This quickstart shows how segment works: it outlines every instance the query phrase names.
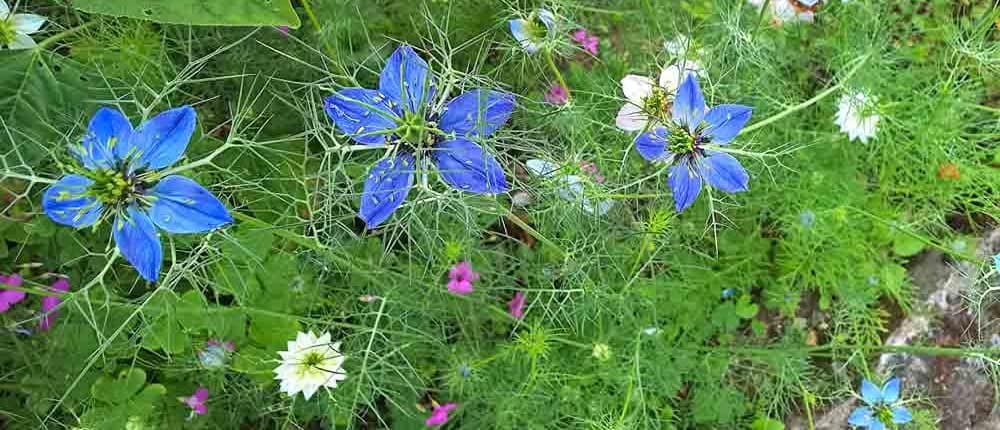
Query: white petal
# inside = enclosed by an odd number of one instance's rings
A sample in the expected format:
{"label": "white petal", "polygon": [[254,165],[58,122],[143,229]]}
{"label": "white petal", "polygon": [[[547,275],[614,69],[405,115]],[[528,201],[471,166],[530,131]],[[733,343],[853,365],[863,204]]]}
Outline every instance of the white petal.
{"label": "white petal", "polygon": [[547,177],[552,175],[559,170],[560,166],[554,163],[548,161],[537,159],[530,159],[525,162],[527,169],[537,176]]}
{"label": "white petal", "polygon": [[626,75],[621,81],[623,92],[627,100],[628,100],[635,104],[641,104],[643,99],[652,94],[653,88],[653,81],[647,77],[635,75]]}
{"label": "white petal", "polygon": [[666,66],[661,72],[659,79],[659,86],[663,88],[670,93],[674,93],[679,87],[681,83],[688,73],[693,73],[697,74],[701,69],[700,65],[693,61],[683,61],[685,62]]}
{"label": "white petal", "polygon": [[31,37],[27,35],[21,34],[16,34],[14,41],[9,44],[8,48],[12,50],[29,49],[36,47],[37,45]]}
{"label": "white petal", "polygon": [[13,19],[14,27],[16,32],[22,34],[32,34],[38,31],[46,21],[46,18],[39,15],[31,14],[14,14]]}
{"label": "white petal", "polygon": [[316,339],[316,340],[315,344],[320,345],[326,345],[330,343],[331,341],[331,336],[328,332],[324,332],[323,335]]}
{"label": "white petal", "polygon": [[8,5],[5,0],[0,0],[0,19],[6,19],[10,12],[9,6]]}
{"label": "white petal", "polygon": [[304,386],[302,391],[304,396],[306,400],[309,400],[316,391],[318,390],[319,386],[311,384],[306,386]]}
{"label": "white petal", "polygon": [[616,125],[621,129],[627,131],[638,131],[643,129],[649,121],[649,117],[643,112],[639,106],[631,103],[626,103],[620,110],[616,118]]}

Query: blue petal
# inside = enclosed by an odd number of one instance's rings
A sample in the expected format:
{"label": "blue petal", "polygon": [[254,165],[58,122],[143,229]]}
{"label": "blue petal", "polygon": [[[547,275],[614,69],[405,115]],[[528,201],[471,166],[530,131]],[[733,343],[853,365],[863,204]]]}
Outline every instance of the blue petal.
{"label": "blue petal", "polygon": [[389,135],[388,133],[378,133],[396,128],[396,115],[390,106],[387,97],[377,91],[360,88],[346,88],[325,99],[324,109],[339,130],[347,134],[354,140],[362,144],[371,145],[383,144]]}
{"label": "blue petal", "polygon": [[693,204],[699,195],[702,184],[702,179],[694,170],[690,168],[687,162],[683,162],[670,168],[668,179],[668,183],[672,191],[675,202],[675,208],[677,212],[682,212]]}
{"label": "blue petal", "polygon": [[690,131],[694,132],[695,128],[700,124],[705,113],[705,103],[704,98],[696,77],[693,73],[688,73],[687,77],[682,83],[678,89],[672,107],[672,116],[674,121],[687,127]]}
{"label": "blue petal", "polygon": [[132,206],[127,209],[127,215],[121,213],[116,220],[112,228],[113,237],[119,250],[128,262],[133,265],[142,277],[148,281],[153,282],[157,280],[162,261],[162,251],[160,241],[151,219],[142,211]]}
{"label": "blue petal", "polygon": [[86,195],[88,188],[93,184],[92,180],[81,175],[71,174],[63,177],[44,192],[42,200],[43,210],[52,220],[60,224],[78,228],[88,227],[96,223],[103,211],[103,204],[92,196]]}
{"label": "blue petal", "polygon": [[893,378],[886,382],[881,391],[882,395],[882,401],[887,404],[891,404],[896,402],[900,396],[900,378]]}
{"label": "blue petal", "polygon": [[379,85],[380,91],[387,95],[391,101],[403,107],[405,111],[416,113],[420,111],[421,106],[428,104],[433,99],[435,92],[435,81],[429,70],[427,63],[410,47],[405,45],[399,47],[390,57],[381,74]]}
{"label": "blue petal", "polygon": [[495,194],[502,193],[508,190],[502,168],[492,155],[484,151],[480,146],[464,138],[457,138],[445,142],[434,147],[433,158],[444,181],[456,189],[478,194]]}
{"label": "blue petal", "polygon": [[730,104],[724,104],[713,107],[706,115],[704,121],[709,125],[702,134],[711,138],[711,142],[717,144],[722,144],[730,142],[737,136],[751,116],[752,110],[749,106]]}
{"label": "blue petal", "polygon": [[658,126],[653,131],[644,133],[638,136],[635,141],[636,150],[643,158],[649,161],[658,161],[668,158],[671,154],[667,149],[667,138],[669,133],[666,128]]}
{"label": "blue petal", "polygon": [[365,221],[367,228],[372,229],[376,227],[392,215],[405,200],[413,183],[415,166],[413,155],[406,153],[399,153],[392,159],[384,159],[375,164],[369,171],[363,190],[359,212],[359,217]]}
{"label": "blue petal", "polygon": [[521,19],[509,20],[510,30],[515,39],[519,42],[524,50],[530,54],[535,54],[540,50],[540,46],[535,41],[531,31],[532,25],[527,20]]}
{"label": "blue petal", "polygon": [[892,408],[892,422],[896,424],[904,424],[908,423],[912,421],[913,417],[911,413],[907,408],[901,406],[897,406]]}
{"label": "blue petal", "polygon": [[702,175],[711,186],[726,192],[733,193],[747,191],[749,177],[747,173],[736,158],[729,154],[721,152],[709,152],[705,158],[701,159],[699,167]]}
{"label": "blue petal", "polygon": [[546,27],[549,37],[554,37],[557,29],[556,22],[556,16],[550,11],[546,9],[539,9],[538,13],[538,17],[545,27]]}
{"label": "blue petal", "polygon": [[132,142],[139,154],[138,159],[132,166],[133,169],[146,168],[157,170],[167,167],[179,160],[184,153],[195,129],[196,123],[196,114],[194,109],[188,106],[181,107],[161,112],[141,125],[135,133]]}
{"label": "blue petal", "polygon": [[882,400],[882,392],[875,384],[864,378],[861,388],[861,396],[864,402],[873,406],[880,403]]}
{"label": "blue petal", "polygon": [[130,141],[132,132],[132,126],[128,119],[119,110],[103,107],[94,114],[89,123],[87,134],[83,138],[80,145],[72,147],[72,151],[85,168],[90,170],[111,168],[115,165],[117,160],[123,159],[131,147]]}
{"label": "blue petal", "polygon": [[885,424],[881,422],[881,421],[877,419],[873,419],[869,424],[868,426],[868,430],[885,430]]}
{"label": "blue petal", "polygon": [[502,126],[510,117],[515,107],[515,103],[513,94],[488,90],[476,89],[462,94],[450,100],[440,118],[440,129],[448,133],[454,132],[459,136],[475,136],[486,137]]}
{"label": "blue petal", "polygon": [[848,423],[854,426],[865,427],[869,426],[874,419],[873,410],[868,407],[859,407],[854,409],[848,418]]}
{"label": "blue petal", "polygon": [[212,230],[233,221],[225,206],[212,194],[193,180],[182,176],[172,175],[161,180],[151,191],[151,196],[155,198],[148,211],[150,217],[157,226],[170,233],[181,234],[202,232]]}

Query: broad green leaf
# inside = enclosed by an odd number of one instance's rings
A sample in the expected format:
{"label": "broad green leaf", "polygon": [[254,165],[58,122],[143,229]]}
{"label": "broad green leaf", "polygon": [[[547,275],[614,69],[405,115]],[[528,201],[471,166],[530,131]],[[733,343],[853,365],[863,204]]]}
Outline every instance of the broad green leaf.
{"label": "broad green leaf", "polygon": [[115,377],[108,375],[101,376],[91,387],[91,393],[94,398],[109,404],[121,404],[126,402],[142,388],[146,380],[146,374],[144,370],[138,368],[124,369]]}
{"label": "broad green leaf", "polygon": [[253,315],[250,326],[250,338],[258,344],[270,350],[278,351],[284,349],[288,341],[293,340],[300,329],[300,324],[295,320],[291,318],[281,316],[265,315]]}
{"label": "broad green leaf", "polygon": [[921,251],[926,246],[924,241],[912,235],[897,230],[893,234],[893,253],[902,257],[907,257],[915,255]]}
{"label": "broad green leaf", "polygon": [[289,0],[111,0],[73,0],[73,6],[83,11],[119,17],[127,17],[171,24],[242,26],[278,26],[285,25],[297,29],[300,25],[300,21]]}
{"label": "broad green leaf", "polygon": [[149,326],[143,338],[142,343],[143,347],[153,350],[160,349],[167,353],[178,354],[184,351],[191,341],[173,316],[164,316],[153,323]]}
{"label": "broad green leaf", "polygon": [[764,417],[762,417],[755,420],[751,425],[751,430],[784,430],[785,427],[783,423],[779,421]]}

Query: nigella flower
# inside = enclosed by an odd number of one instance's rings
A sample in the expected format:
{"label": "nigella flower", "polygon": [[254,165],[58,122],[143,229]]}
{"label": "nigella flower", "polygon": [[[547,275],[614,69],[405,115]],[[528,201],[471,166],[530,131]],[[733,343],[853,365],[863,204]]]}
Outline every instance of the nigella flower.
{"label": "nigella flower", "polygon": [[701,67],[694,61],[686,61],[662,68],[657,85],[651,78],[631,74],[624,77],[621,81],[622,89],[626,99],[626,103],[619,111],[616,118],[616,125],[621,129],[627,131],[639,131],[644,129],[666,117],[671,108],[671,104],[682,78],[689,73],[697,73]]}
{"label": "nigella flower", "polygon": [[55,296],[44,296],[41,300],[41,308],[43,315],[39,323],[39,329],[43,331],[48,331],[51,327],[58,313],[56,309],[62,301],[61,295],[69,291],[70,285],[68,278],[60,278],[49,287],[51,291],[60,294]]}
{"label": "nigella flower", "polygon": [[374,165],[369,171],[362,194],[359,215],[371,230],[383,222],[402,204],[414,182],[415,165],[428,159],[436,165],[443,181],[456,189],[477,194],[496,194],[506,192],[507,186],[502,169],[495,158],[472,140],[489,136],[507,121],[514,109],[514,98],[510,94],[482,89],[468,91],[450,100],[440,112],[431,108],[437,92],[436,82],[426,62],[408,46],[402,46],[392,54],[380,76],[379,89],[349,88],[343,89],[326,99],[325,108],[337,127],[363,145],[394,144],[391,154]]}
{"label": "nigella flower", "polygon": [[449,418],[449,413],[458,407],[456,403],[446,403],[448,404],[434,406],[431,416],[425,420],[425,427],[436,427],[441,426],[448,422]]}
{"label": "nigella flower", "polygon": [[522,48],[530,54],[534,54],[538,52],[547,39],[554,39],[557,30],[556,25],[556,17],[552,12],[545,9],[541,9],[536,12],[531,14],[527,19],[515,19],[509,21],[510,30],[515,39],[520,43]]}
{"label": "nigella flower", "polygon": [[42,25],[46,22],[46,18],[33,14],[12,14],[6,0],[0,0],[0,48],[5,47],[12,50],[26,49],[35,48],[36,44],[30,35],[39,31]]}
{"label": "nigella flower", "polygon": [[572,37],[575,42],[580,45],[583,50],[591,55],[596,56],[598,55],[599,38],[591,34],[585,29],[578,29],[573,32]]}
{"label": "nigella flower", "polygon": [[563,105],[567,103],[569,97],[567,92],[565,88],[558,84],[552,84],[549,90],[544,94],[544,100],[548,103],[555,105]]}
{"label": "nigella flower", "polygon": [[[4,313],[8,311],[11,306],[25,299],[26,293],[18,289],[4,289],[0,291],[0,313]],[[22,286],[23,282],[23,279],[20,274],[15,273],[11,275],[0,275],[0,284],[2,284],[17,288]]]}
{"label": "nigella flower", "polygon": [[508,303],[508,308],[509,314],[513,317],[517,319],[522,319],[524,314],[525,296],[523,292],[517,291],[512,299]]}
{"label": "nigella flower", "polygon": [[835,123],[843,132],[847,133],[850,140],[860,140],[865,144],[870,139],[875,137],[877,133],[877,126],[880,120],[880,116],[876,110],[877,97],[871,96],[862,91],[844,94],[839,101],[838,108],[835,118]]}
{"label": "nigella flower", "polygon": [[[614,201],[608,200],[595,201],[585,195],[585,179],[577,175],[560,175],[561,166],[548,161],[536,159],[530,159],[525,162],[526,167],[534,174],[546,178],[554,179],[559,182],[557,192],[562,199],[579,205],[580,209],[589,214],[605,215],[614,205]],[[598,174],[594,165],[593,181],[597,183],[603,182],[603,177]],[[582,167],[585,173],[589,173],[587,167]]]}
{"label": "nigella flower", "polygon": [[198,359],[205,368],[212,369],[216,369],[224,367],[228,358],[229,353],[232,353],[235,349],[235,344],[231,341],[222,341],[215,339],[207,339],[205,349],[198,352]]}
{"label": "nigella flower", "polygon": [[806,209],[799,214],[799,222],[804,228],[809,229],[813,227],[815,223],[816,219],[816,214],[812,210]]}
{"label": "nigella flower", "polygon": [[720,296],[722,300],[726,300],[735,296],[736,291],[732,288],[726,288],[721,292]]}
{"label": "nigella flower", "polygon": [[666,127],[659,126],[649,132],[641,134],[635,141],[636,149],[642,157],[652,162],[664,162],[671,165],[668,182],[673,192],[676,211],[681,212],[693,204],[700,192],[703,180],[723,191],[731,193],[747,191],[749,176],[739,162],[732,155],[714,150],[709,145],[726,145],[734,139],[751,116],[751,107],[731,104],[718,105],[706,112],[705,101],[697,80],[693,75],[689,75],[681,85],[672,107],[673,124]]}
{"label": "nigella flower", "polygon": [[779,26],[787,22],[814,22],[814,14],[821,0],[748,0],[750,3],[758,8],[762,8],[767,1],[772,15],[772,24]]}
{"label": "nigella flower", "polygon": [[470,293],[474,290],[472,283],[479,280],[480,274],[471,269],[471,264],[467,261],[463,261],[458,263],[449,270],[449,281],[447,284],[448,291],[454,294],[461,295],[465,295]]}
{"label": "nigella flower", "polygon": [[112,235],[120,252],[148,282],[156,282],[162,263],[162,250],[156,227],[172,234],[198,233],[212,230],[232,222],[232,218],[223,204],[207,190],[189,178],[177,175],[164,176],[160,171],[174,164],[184,153],[196,125],[195,109],[185,106],[160,113],[134,130],[128,119],[120,111],[104,107],[98,110],[91,119],[87,133],[79,144],[72,145],[70,151],[82,165],[82,172],[65,175],[45,191],[42,202],[44,211],[54,222],[77,228],[93,226],[102,220],[113,218]]}
{"label": "nigella flower", "polygon": [[191,408],[191,413],[188,418],[188,420],[192,419],[195,415],[204,415],[207,411],[206,403],[209,393],[207,387],[198,387],[192,395],[188,397],[180,397],[177,399]]}
{"label": "nigella flower", "polygon": [[910,422],[913,418],[909,410],[899,404],[900,392],[900,378],[892,378],[881,389],[867,379],[863,380],[861,388],[861,399],[866,405],[855,409],[848,418],[849,425],[875,430],[885,430],[887,423],[902,424]]}
{"label": "nigella flower", "polygon": [[275,368],[276,379],[280,380],[280,391],[293,396],[301,391],[307,401],[322,387],[329,389],[336,388],[339,382],[348,377],[342,368],[346,357],[340,352],[341,342],[332,342],[330,333],[324,333],[318,337],[311,331],[307,333],[299,332],[295,340],[287,342],[287,350],[279,352],[281,359],[279,367]]}

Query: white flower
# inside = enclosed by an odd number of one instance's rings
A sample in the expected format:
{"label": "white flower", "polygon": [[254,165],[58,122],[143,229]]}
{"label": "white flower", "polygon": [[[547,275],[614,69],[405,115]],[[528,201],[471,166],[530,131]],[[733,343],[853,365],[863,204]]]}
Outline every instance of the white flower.
{"label": "white flower", "polygon": [[559,196],[565,200],[575,203],[579,203],[581,209],[588,214],[596,214],[602,216],[606,214],[614,205],[614,201],[610,200],[601,201],[595,204],[589,198],[585,196],[584,185],[584,178],[577,175],[559,175],[560,166],[554,163],[548,161],[536,159],[530,159],[525,162],[528,169],[533,173],[544,178],[554,178],[561,182],[558,192]]}
{"label": "white flower", "polygon": [[[812,9],[820,2],[817,0],[771,0],[769,8],[775,25],[780,25],[787,22],[814,22],[814,13]],[[747,0],[753,5],[760,9],[767,0]]]}
{"label": "white flower", "polygon": [[287,351],[278,352],[282,359],[281,365],[273,371],[278,375],[274,378],[280,380],[280,390],[292,396],[301,391],[307,400],[321,387],[335,388],[338,381],[346,379],[346,375],[342,367],[345,358],[340,352],[340,342],[331,343],[331,337],[328,332],[317,338],[311,331],[307,333],[299,333],[294,341],[289,341],[287,345]]}
{"label": "white flower", "polygon": [[46,18],[33,14],[12,14],[5,0],[0,0],[0,48],[5,47],[13,50],[20,49],[29,49],[35,47],[36,43],[29,35],[36,33],[46,21]]}
{"label": "white flower", "polygon": [[631,74],[624,77],[621,81],[623,92],[627,101],[617,114],[616,125],[621,129],[627,131],[641,131],[658,115],[662,117],[667,115],[670,107],[670,100],[687,73],[699,73],[700,67],[695,61],[684,61],[683,63],[673,64],[662,69],[657,86],[650,78]]}
{"label": "white flower", "polygon": [[860,140],[866,144],[870,138],[875,138],[877,132],[877,125],[880,119],[879,114],[874,110],[877,102],[877,97],[867,95],[863,91],[849,94],[844,94],[840,99],[835,121],[842,131],[848,134],[850,140]]}
{"label": "white flower", "polygon": [[[554,38],[557,30],[556,25],[557,20],[555,16],[552,12],[545,9],[540,9],[528,19],[515,19],[509,21],[509,27],[513,36],[521,45],[524,50],[530,54],[534,54],[538,52],[547,38],[551,39]],[[542,29],[538,24],[538,20],[546,28]]]}

